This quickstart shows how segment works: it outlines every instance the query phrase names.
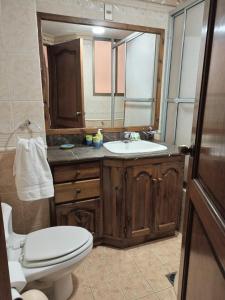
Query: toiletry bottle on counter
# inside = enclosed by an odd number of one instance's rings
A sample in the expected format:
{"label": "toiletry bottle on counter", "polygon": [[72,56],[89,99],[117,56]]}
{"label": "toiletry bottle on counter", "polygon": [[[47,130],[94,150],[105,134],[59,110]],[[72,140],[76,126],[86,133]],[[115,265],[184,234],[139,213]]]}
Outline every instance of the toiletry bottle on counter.
{"label": "toiletry bottle on counter", "polygon": [[90,146],[91,145],[92,145],[93,140],[93,136],[89,134],[85,136],[86,144]]}
{"label": "toiletry bottle on counter", "polygon": [[96,133],[96,136],[93,137],[93,146],[98,149],[101,147],[101,142],[99,137]]}
{"label": "toiletry bottle on counter", "polygon": [[98,137],[101,145],[103,144],[103,135],[101,131],[102,131],[102,129],[98,129],[96,136]]}

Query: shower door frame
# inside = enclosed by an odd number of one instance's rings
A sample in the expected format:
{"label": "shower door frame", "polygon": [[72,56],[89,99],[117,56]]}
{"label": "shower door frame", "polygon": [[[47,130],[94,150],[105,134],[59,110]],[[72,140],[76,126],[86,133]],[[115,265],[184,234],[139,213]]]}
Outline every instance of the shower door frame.
{"label": "shower door frame", "polygon": [[[176,144],[177,132],[178,125],[177,122],[179,114],[179,108],[180,104],[195,104],[196,98],[183,98],[179,97],[180,90],[181,84],[182,66],[184,50],[185,34],[187,14],[187,11],[193,7],[205,1],[206,0],[189,0],[184,3],[170,13],[168,28],[167,41],[166,63],[165,70],[165,75],[164,79],[165,87],[163,93],[163,98],[164,100],[162,106],[162,112],[161,133],[162,141],[166,141],[166,129],[167,125],[168,109],[169,103],[174,103],[176,106],[176,110],[174,118],[175,122],[174,121],[175,125],[173,129],[173,144]],[[177,98],[171,99],[169,96],[170,74],[172,58],[172,54],[174,31],[174,22],[175,18],[184,13],[184,20],[182,38],[181,52],[181,56],[179,72],[178,78],[179,78],[177,94]]]}

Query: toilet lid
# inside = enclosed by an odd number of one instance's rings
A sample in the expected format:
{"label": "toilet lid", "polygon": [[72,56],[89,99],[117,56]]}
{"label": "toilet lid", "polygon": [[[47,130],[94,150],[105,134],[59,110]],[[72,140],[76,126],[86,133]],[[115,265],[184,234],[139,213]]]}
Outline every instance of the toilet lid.
{"label": "toilet lid", "polygon": [[80,227],[70,226],[57,226],[36,231],[28,234],[24,247],[24,258],[27,262],[32,261],[40,261],[53,259],[62,256],[66,255],[78,249],[88,242],[90,234],[86,229]]}

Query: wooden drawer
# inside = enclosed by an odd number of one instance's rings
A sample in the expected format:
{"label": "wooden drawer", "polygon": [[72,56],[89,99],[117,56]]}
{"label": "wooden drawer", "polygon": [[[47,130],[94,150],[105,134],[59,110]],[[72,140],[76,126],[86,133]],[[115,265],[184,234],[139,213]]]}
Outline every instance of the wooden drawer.
{"label": "wooden drawer", "polygon": [[57,183],[61,183],[71,181],[83,180],[84,179],[99,178],[100,176],[100,169],[99,164],[98,162],[95,162],[91,163],[85,163],[73,165],[62,166],[58,166],[54,167],[53,174],[54,182]]}
{"label": "wooden drawer", "polygon": [[55,203],[64,203],[79,200],[97,197],[100,196],[100,179],[94,179],[90,180],[79,181],[72,183],[56,184],[55,187]]}

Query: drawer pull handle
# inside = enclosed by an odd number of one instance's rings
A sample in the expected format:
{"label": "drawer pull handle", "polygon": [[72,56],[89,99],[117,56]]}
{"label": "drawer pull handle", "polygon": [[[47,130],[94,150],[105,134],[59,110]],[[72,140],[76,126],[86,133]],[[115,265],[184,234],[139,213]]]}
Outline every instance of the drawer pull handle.
{"label": "drawer pull handle", "polygon": [[153,178],[152,181],[155,185],[157,183],[157,179]]}
{"label": "drawer pull handle", "polygon": [[75,197],[77,197],[77,195],[82,191],[80,189],[76,189],[75,192]]}
{"label": "drawer pull handle", "polygon": [[158,178],[158,181],[161,182],[162,182],[163,179],[162,178]]}

